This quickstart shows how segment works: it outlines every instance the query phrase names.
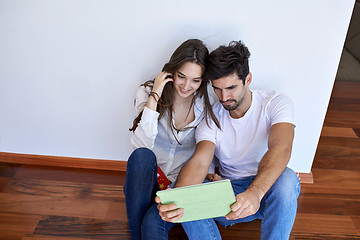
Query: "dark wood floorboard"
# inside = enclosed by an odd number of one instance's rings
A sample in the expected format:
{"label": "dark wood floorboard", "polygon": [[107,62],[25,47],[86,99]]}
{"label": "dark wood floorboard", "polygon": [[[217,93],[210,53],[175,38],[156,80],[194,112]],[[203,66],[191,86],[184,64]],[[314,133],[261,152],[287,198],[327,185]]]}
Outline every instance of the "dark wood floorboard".
{"label": "dark wood floorboard", "polygon": [[360,128],[353,128],[354,131],[359,138],[360,138]]}
{"label": "dark wood floorboard", "polygon": [[[125,172],[26,165],[0,163],[0,240],[75,240],[98,239],[106,240],[119,239],[129,239],[123,188],[125,180]],[[298,212],[290,239],[324,240],[347,239],[360,239],[360,93],[360,83],[336,82],[334,87],[314,161],[312,172],[314,179],[314,184],[302,184],[302,189],[298,201]],[[227,228],[219,226],[220,231],[224,240],[241,239],[248,239],[255,240],[260,239],[260,232],[261,220],[248,223],[238,224]],[[169,234],[169,239],[176,240],[187,239],[183,230],[180,226],[172,229]]]}
{"label": "dark wood floorboard", "polygon": [[68,217],[60,216],[44,216],[39,222],[35,230],[34,234],[43,235],[53,236],[72,237],[77,237],[95,239],[124,239],[128,238],[128,234],[126,221],[101,219],[89,218]]}
{"label": "dark wood floorboard", "polygon": [[102,184],[117,185],[123,185],[125,181],[124,176],[117,171],[111,171],[86,169],[82,169],[59,167],[37,166],[25,165],[19,168],[14,177],[16,178],[35,179],[41,180],[66,181],[86,183]]}
{"label": "dark wood floorboard", "polygon": [[6,164],[0,164],[0,177],[6,177],[10,178],[13,177],[16,173],[21,167],[21,165],[16,164],[12,164],[8,163]]}

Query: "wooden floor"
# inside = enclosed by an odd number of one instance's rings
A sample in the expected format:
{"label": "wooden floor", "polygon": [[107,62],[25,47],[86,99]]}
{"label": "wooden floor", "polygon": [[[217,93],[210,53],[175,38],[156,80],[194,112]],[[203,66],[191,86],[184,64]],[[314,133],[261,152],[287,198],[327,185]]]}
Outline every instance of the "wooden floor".
{"label": "wooden floor", "polygon": [[[70,240],[93,239],[129,239],[123,191],[125,176],[124,172],[32,166],[0,163],[0,240],[21,240],[49,239]],[[328,240],[343,239],[360,239],[360,102],[360,83],[351,83],[337,82],[334,89],[316,155],[313,167],[314,184],[303,184],[300,197],[297,218],[292,232],[291,239],[324,239]],[[230,228],[219,228],[224,239],[259,239],[260,220],[248,223],[234,225]],[[170,232],[170,239],[187,239],[181,227],[177,227]]]}

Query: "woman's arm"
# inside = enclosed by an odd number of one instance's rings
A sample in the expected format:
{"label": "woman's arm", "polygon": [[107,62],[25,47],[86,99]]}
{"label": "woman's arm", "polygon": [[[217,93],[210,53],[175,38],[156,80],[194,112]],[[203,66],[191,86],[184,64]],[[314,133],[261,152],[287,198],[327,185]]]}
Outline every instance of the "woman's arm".
{"label": "woman's arm", "polygon": [[170,74],[165,72],[161,72],[154,80],[154,84],[152,88],[143,86],[139,88],[136,94],[135,103],[135,109],[138,114],[142,113],[141,119],[131,138],[131,144],[133,148],[146,147],[150,149],[153,149],[155,139],[157,135],[158,131],[157,127],[159,114],[156,110],[159,98],[161,97],[162,93],[164,87],[167,82],[172,81],[172,78],[165,78]]}
{"label": "woman's arm", "polygon": [[[146,107],[154,111],[156,111],[157,105],[160,98],[162,94],[165,84],[170,81],[173,81],[173,76],[171,73],[165,72],[160,72],[156,78],[155,78],[153,87],[147,102]],[[170,76],[172,77],[167,77]]]}

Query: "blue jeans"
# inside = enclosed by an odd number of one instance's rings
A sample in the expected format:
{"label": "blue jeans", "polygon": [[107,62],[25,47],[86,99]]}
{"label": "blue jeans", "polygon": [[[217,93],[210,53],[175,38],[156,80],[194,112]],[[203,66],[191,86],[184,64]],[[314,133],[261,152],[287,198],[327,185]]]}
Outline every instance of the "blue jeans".
{"label": "blue jeans", "polygon": [[[164,240],[168,239],[168,231],[177,224],[168,222],[162,220],[157,209],[157,205],[154,200],[156,193],[159,189],[157,181],[157,168],[156,157],[152,151],[146,148],[137,148],[130,156],[127,163],[127,168],[126,179],[124,189],[128,223],[130,234],[130,239],[135,240],[145,239]],[[190,223],[191,227],[187,228],[188,223],[183,223],[183,226],[188,236],[192,236],[189,239],[199,240],[204,239],[220,239],[220,234],[216,225],[213,219],[208,220],[194,221]],[[201,236],[197,234],[201,232]]]}
{"label": "blue jeans", "polygon": [[[294,222],[297,210],[297,199],[300,192],[300,183],[298,178],[293,170],[286,168],[274,184],[265,195],[261,201],[260,208],[255,214],[242,219],[232,220],[228,220],[224,217],[214,218],[221,225],[226,226],[230,226],[236,223],[247,222],[257,219],[262,219],[261,228],[261,239],[268,240],[282,240],[289,239],[291,230]],[[253,176],[242,179],[231,181],[234,193],[236,195],[245,191],[251,184],[255,177]],[[184,226],[189,238],[191,238],[188,233],[194,232],[201,225],[201,221],[204,221],[201,228],[206,229],[207,224],[205,220],[201,220],[192,226],[190,221],[186,227]],[[205,235],[199,237],[199,239],[206,239]],[[196,236],[200,236],[199,229]],[[212,229],[208,229],[207,231],[212,231]]]}

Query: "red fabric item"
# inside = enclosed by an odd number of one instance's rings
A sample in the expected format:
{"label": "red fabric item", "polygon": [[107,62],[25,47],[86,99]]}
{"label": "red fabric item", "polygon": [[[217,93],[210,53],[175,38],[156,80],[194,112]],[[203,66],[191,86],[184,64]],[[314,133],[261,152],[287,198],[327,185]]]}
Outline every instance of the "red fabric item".
{"label": "red fabric item", "polygon": [[159,186],[160,190],[164,190],[168,188],[171,183],[167,178],[163,172],[160,167],[158,167],[157,172],[157,179]]}

